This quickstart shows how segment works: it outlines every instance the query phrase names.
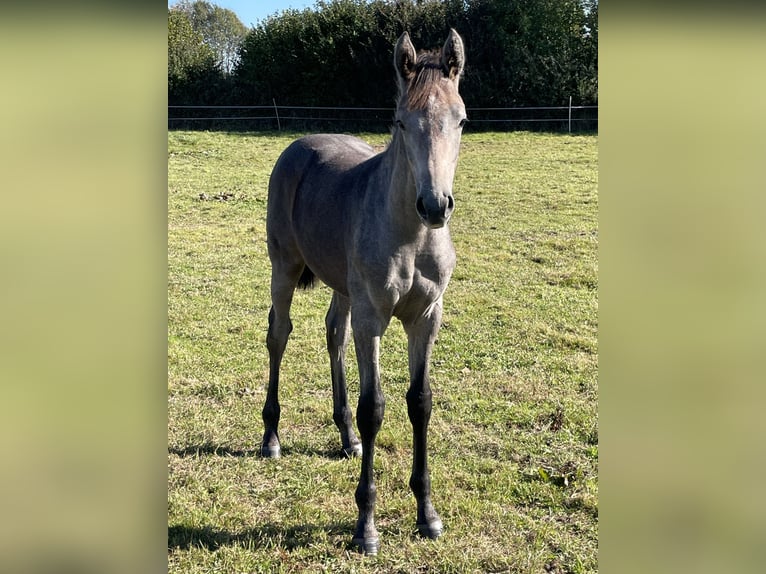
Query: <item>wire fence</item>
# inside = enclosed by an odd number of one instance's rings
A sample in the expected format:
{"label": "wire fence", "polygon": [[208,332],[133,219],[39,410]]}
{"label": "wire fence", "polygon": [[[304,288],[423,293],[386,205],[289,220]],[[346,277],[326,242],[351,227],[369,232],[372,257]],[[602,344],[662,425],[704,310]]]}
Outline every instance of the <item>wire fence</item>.
{"label": "wire fence", "polygon": [[[388,130],[393,122],[394,108],[371,107],[284,106],[274,103],[270,105],[234,106],[168,105],[168,129],[213,129],[257,131],[318,129],[332,127],[343,129],[370,130]],[[574,132],[598,131],[598,105],[572,105],[570,98],[569,105],[533,107],[480,107],[467,109],[470,130],[517,130]]]}

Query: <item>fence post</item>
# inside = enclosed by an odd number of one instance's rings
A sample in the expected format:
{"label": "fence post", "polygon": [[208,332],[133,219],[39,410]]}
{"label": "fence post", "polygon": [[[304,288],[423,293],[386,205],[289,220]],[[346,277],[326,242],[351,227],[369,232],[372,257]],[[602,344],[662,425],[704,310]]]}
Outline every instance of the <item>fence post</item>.
{"label": "fence post", "polygon": [[571,129],[572,117],[571,119],[572,113],[572,97],[570,94],[569,99],[568,122],[568,130],[571,135]]}
{"label": "fence post", "polygon": [[273,103],[278,126],[278,131],[281,131],[281,125],[278,113],[278,109],[276,103],[275,98],[272,98]]}

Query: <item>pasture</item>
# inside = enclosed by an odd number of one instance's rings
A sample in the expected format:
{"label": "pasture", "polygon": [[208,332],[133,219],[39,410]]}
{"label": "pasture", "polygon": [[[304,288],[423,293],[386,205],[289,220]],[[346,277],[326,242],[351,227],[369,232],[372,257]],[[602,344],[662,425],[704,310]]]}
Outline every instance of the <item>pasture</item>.
{"label": "pasture", "polygon": [[[412,438],[404,395],[408,386],[406,336],[395,319],[382,340],[380,360],[387,412],[376,443],[377,523],[382,542],[378,557],[364,557],[350,546],[357,513],[354,498],[361,460],[339,458],[339,438],[332,416],[332,393],[323,322],[332,292],[325,286],[296,294],[292,310],[294,329],[285,355],[280,386],[282,458],[268,461],[257,456],[263,431],[261,415],[268,378],[267,328],[270,268],[265,242],[266,186],[275,160],[296,134],[237,134],[177,131],[168,133],[168,564],[170,572],[597,572],[598,521],[597,302],[598,249],[597,136],[526,133],[472,133],[466,130],[454,185],[456,207],[450,226],[459,261],[444,299],[443,325],[433,352],[431,375],[434,408],[428,435],[433,501],[446,527],[439,541],[424,540],[415,534],[415,503],[409,485]],[[348,355],[349,401],[355,406],[358,395],[358,378],[352,341]],[[389,137],[364,133],[363,139],[382,147]]]}

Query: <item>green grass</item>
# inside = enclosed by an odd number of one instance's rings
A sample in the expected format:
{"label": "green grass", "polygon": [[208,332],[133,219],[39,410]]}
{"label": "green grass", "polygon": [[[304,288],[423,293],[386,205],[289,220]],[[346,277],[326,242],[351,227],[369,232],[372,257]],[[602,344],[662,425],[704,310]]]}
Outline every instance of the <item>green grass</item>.
{"label": "green grass", "polygon": [[[394,320],[382,341],[381,368],[387,407],[375,463],[378,492],[377,523],[381,536],[380,556],[367,559],[349,546],[357,513],[354,497],[360,461],[338,459],[339,436],[332,421],[332,399],[323,320],[331,294],[327,286],[296,294],[293,309],[294,330],[284,360],[281,389],[283,457],[275,462],[257,458],[269,361],[265,346],[270,268],[265,245],[267,179],[277,156],[296,135],[170,132],[168,136],[168,473],[168,559],[170,572],[597,572],[598,521],[597,304],[597,137],[530,133],[465,134],[455,185],[456,210],[450,225],[459,261],[444,300],[443,326],[432,357],[434,407],[429,438],[434,503],[447,527],[437,542],[415,536],[415,502],[408,485],[411,462],[411,434],[404,397],[407,387],[406,342],[402,327]],[[349,350],[350,402],[358,399],[358,378],[352,346]],[[386,136],[364,135],[370,143],[384,145]]]}

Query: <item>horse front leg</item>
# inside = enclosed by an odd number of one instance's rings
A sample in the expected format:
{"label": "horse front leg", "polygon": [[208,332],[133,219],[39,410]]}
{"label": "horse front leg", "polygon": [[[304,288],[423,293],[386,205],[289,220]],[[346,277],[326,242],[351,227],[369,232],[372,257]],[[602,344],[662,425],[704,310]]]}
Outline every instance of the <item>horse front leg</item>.
{"label": "horse front leg", "polygon": [[366,554],[373,555],[378,554],[379,538],[374,519],[376,492],[373,469],[375,439],[382,424],[385,408],[385,399],[381,388],[379,368],[379,350],[380,340],[386,327],[385,323],[373,317],[374,313],[359,311],[355,308],[352,314],[352,322],[360,379],[360,395],[357,410],[357,422],[362,444],[362,459],[360,479],[355,494],[355,498],[359,513],[356,529],[352,542]]}
{"label": "horse front leg", "polygon": [[431,501],[431,484],[427,458],[427,434],[432,408],[432,396],[429,380],[429,366],[431,351],[441,323],[442,308],[440,300],[430,308],[428,312],[412,323],[404,325],[408,338],[410,385],[406,396],[408,408],[408,414],[413,430],[413,462],[410,485],[417,502],[417,529],[421,535],[433,539],[437,538],[442,534],[443,524]]}

